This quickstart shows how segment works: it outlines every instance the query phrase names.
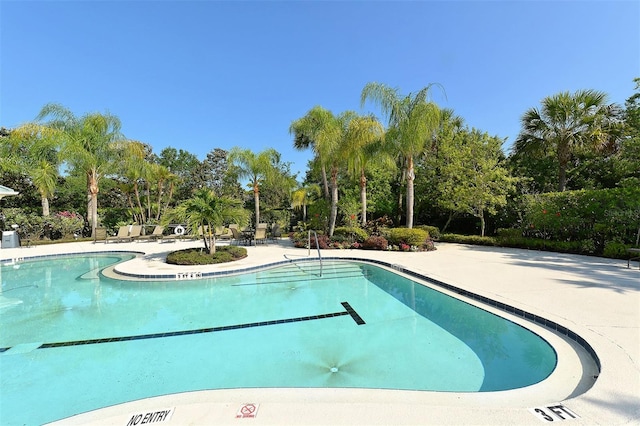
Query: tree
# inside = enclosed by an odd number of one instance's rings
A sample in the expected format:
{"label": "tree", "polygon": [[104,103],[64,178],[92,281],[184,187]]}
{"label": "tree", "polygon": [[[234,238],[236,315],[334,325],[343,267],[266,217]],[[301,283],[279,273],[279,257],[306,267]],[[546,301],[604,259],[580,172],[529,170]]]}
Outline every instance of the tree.
{"label": "tree", "polygon": [[193,229],[207,229],[207,232],[203,232],[203,237],[205,249],[211,254],[216,253],[216,248],[215,227],[223,226],[226,223],[233,222],[245,226],[247,219],[246,211],[241,206],[241,201],[227,197],[217,197],[213,191],[207,188],[203,188],[196,191],[193,197],[181,203],[168,217],[169,220],[174,218],[185,222]]}
{"label": "tree", "polygon": [[315,184],[311,184],[303,186],[292,192],[291,199],[291,205],[294,210],[302,209],[303,214],[303,221],[307,221],[307,206],[311,205],[314,201],[316,199],[321,196],[321,189],[319,185]]}
{"label": "tree", "polygon": [[255,224],[257,225],[260,221],[260,187],[263,182],[271,180],[275,178],[276,171],[273,165],[279,162],[279,154],[273,149],[268,149],[258,154],[253,153],[251,150],[234,147],[229,153],[229,161],[239,168],[239,178],[249,178],[248,186],[253,190],[255,206]]}
{"label": "tree", "polygon": [[58,154],[59,144],[59,131],[34,123],[27,123],[13,130],[7,139],[7,143],[3,145],[3,151],[2,156],[7,159],[7,164],[12,164],[14,169],[26,173],[32,183],[36,187],[41,198],[42,216],[46,217],[50,215],[49,200],[54,194],[59,174],[58,170],[59,164]]}
{"label": "tree", "polygon": [[521,118],[522,129],[515,142],[514,151],[525,155],[544,156],[545,152],[550,151],[554,154],[558,167],[558,191],[564,191],[567,184],[567,168],[572,157],[579,148],[586,147],[591,150],[597,151],[611,145],[615,131],[610,119],[614,108],[606,104],[607,96],[602,92],[591,90],[581,90],[572,94],[568,92],[563,92],[544,98],[540,109],[534,108],[527,110]]}
{"label": "tree", "polygon": [[441,206],[450,211],[460,213],[468,213],[480,219],[481,235],[485,236],[485,213],[497,214],[497,207],[506,205],[506,196],[514,187],[516,181],[502,164],[504,160],[504,155],[501,149],[504,140],[497,137],[492,137],[475,129],[457,132],[449,144],[444,144],[439,147],[442,160],[439,172],[439,182],[438,189],[441,196],[440,201]]}
{"label": "tree", "polygon": [[177,150],[172,147],[167,147],[162,150],[158,158],[158,163],[168,169],[174,176],[171,181],[173,190],[172,195],[178,200],[184,200],[190,198],[197,189],[207,187],[205,179],[201,177],[202,164],[195,155],[184,150]]}
{"label": "tree", "polygon": [[78,118],[68,109],[62,105],[50,103],[44,106],[38,115],[37,120],[51,119],[46,125],[61,132],[63,140],[61,152],[62,158],[73,167],[82,170],[87,180],[88,206],[88,219],[91,225],[93,237],[98,222],[97,213],[97,195],[99,191],[99,182],[102,176],[106,174],[119,154],[123,153],[122,148],[124,139],[120,132],[121,124],[117,117],[108,113],[91,113]]}
{"label": "tree", "polygon": [[388,166],[393,167],[394,163],[390,155],[385,151],[383,142],[384,134],[384,129],[382,125],[375,117],[369,116],[357,116],[350,119],[347,125],[344,143],[346,152],[347,166],[347,173],[358,180],[360,191],[361,217],[361,224],[365,227],[367,220],[367,180],[366,171],[370,163],[377,162]]}
{"label": "tree", "polygon": [[321,166],[323,192],[326,199],[330,198],[326,167],[327,169],[328,157],[338,142],[341,132],[339,124],[336,118],[332,112],[320,106],[315,106],[303,117],[295,121],[290,125],[289,132],[294,135],[294,149],[303,150],[311,147],[318,158]]}
{"label": "tree", "polygon": [[440,109],[436,104],[427,100],[431,85],[423,88],[415,94],[410,93],[402,97],[397,90],[381,83],[373,82],[366,84],[361,93],[361,103],[363,107],[368,99],[380,106],[384,115],[388,116],[388,129],[385,138],[394,145],[394,150],[401,156],[401,162],[404,166],[404,177],[406,181],[406,227],[413,228],[414,192],[414,182],[415,178],[414,163],[416,157],[423,154],[425,146],[432,138],[440,123]]}

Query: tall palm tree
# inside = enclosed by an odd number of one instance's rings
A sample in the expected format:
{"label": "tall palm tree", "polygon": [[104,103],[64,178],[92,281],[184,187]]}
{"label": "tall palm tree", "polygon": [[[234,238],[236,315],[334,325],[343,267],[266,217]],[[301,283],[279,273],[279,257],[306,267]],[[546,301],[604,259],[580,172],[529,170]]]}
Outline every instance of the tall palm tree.
{"label": "tall palm tree", "polygon": [[87,215],[92,228],[92,236],[94,236],[98,220],[97,215],[97,195],[99,191],[99,182],[102,176],[109,170],[121,149],[124,140],[120,132],[121,126],[120,120],[115,116],[108,113],[90,113],[78,118],[67,108],[59,104],[50,103],[44,106],[38,115],[37,120],[51,119],[47,122],[48,126],[63,133],[63,142],[61,152],[62,158],[73,167],[82,170],[86,176],[88,199]]}
{"label": "tall palm tree", "polygon": [[361,222],[362,226],[366,225],[367,217],[367,184],[366,169],[370,163],[376,162],[393,166],[393,159],[388,155],[384,149],[383,139],[384,135],[384,128],[380,122],[373,116],[356,116],[351,119],[347,126],[345,137],[347,168],[348,174],[359,181],[360,190],[361,212]]}
{"label": "tall palm tree", "polygon": [[579,90],[572,94],[568,92],[563,92],[547,97],[542,100],[541,108],[531,108],[524,113],[521,119],[522,129],[515,142],[514,152],[528,155],[537,155],[550,149],[554,154],[558,163],[558,192],[566,190],[568,165],[576,149],[586,146],[597,151],[611,143],[610,135],[605,124],[611,109],[606,105],[607,97],[605,93],[592,90]]}
{"label": "tall palm tree", "polygon": [[208,229],[208,232],[203,232],[203,237],[205,248],[210,254],[214,254],[216,251],[215,227],[221,226],[229,222],[237,223],[245,226],[247,219],[246,211],[241,206],[241,201],[227,197],[217,197],[211,189],[203,188],[196,191],[193,197],[181,203],[173,212],[168,220],[176,218],[180,221],[184,221],[193,229],[197,229],[200,227]]}
{"label": "tall palm tree", "polygon": [[5,155],[16,160],[6,164],[13,164],[16,169],[27,174],[33,184],[37,189],[41,198],[42,214],[45,218],[50,215],[49,200],[54,194],[58,177],[59,157],[58,153],[60,138],[59,131],[34,123],[27,123],[13,130],[7,139],[7,143]]}
{"label": "tall palm tree", "polygon": [[147,221],[147,216],[142,204],[140,193],[140,184],[143,183],[146,173],[146,169],[148,165],[143,154],[143,146],[141,142],[133,141],[129,141],[126,147],[127,152],[123,156],[123,161],[116,163],[121,166],[119,171],[130,185],[122,187],[130,190],[134,193],[137,208],[132,208],[138,218],[140,224],[145,224]]}
{"label": "tall palm tree", "polygon": [[289,132],[294,135],[294,149],[303,150],[311,147],[318,158],[321,165],[323,192],[326,199],[330,198],[327,171],[328,155],[333,151],[341,133],[339,122],[332,112],[320,106],[315,106],[303,117],[295,121],[290,125]]}
{"label": "tall palm tree", "polygon": [[440,108],[434,103],[426,99],[432,85],[423,88],[415,94],[410,93],[405,96],[399,95],[398,90],[381,83],[371,82],[366,84],[361,93],[361,106],[364,106],[367,100],[372,101],[380,106],[384,115],[388,116],[388,129],[386,138],[395,145],[395,149],[400,155],[401,161],[405,168],[403,173],[406,181],[406,227],[413,228],[414,186],[415,175],[414,168],[414,162],[416,157],[423,154],[425,145],[431,140],[440,123]]}
{"label": "tall palm tree", "polygon": [[248,186],[252,189],[254,195],[255,209],[255,221],[256,227],[260,220],[260,202],[259,197],[261,184],[265,181],[273,178],[277,171],[273,165],[279,163],[279,155],[277,151],[273,149],[268,149],[257,154],[248,149],[244,149],[237,147],[233,147],[229,152],[229,161],[239,169],[239,178],[249,178]]}
{"label": "tall palm tree", "polygon": [[[165,185],[168,181],[171,186],[171,183],[174,177],[170,170],[166,167],[156,163],[152,163],[154,164],[150,164],[151,168],[149,176],[155,183],[157,191],[157,208],[155,218],[159,221],[162,211],[162,201],[165,196]],[[167,193],[167,198],[170,198],[172,194],[171,187],[168,195]],[[169,201],[167,199],[167,204]]]}

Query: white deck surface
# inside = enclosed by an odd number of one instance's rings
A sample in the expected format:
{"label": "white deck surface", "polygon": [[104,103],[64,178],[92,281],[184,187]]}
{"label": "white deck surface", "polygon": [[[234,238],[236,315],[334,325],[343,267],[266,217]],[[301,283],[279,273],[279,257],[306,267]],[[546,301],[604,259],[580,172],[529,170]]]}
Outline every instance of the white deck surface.
{"label": "white deck surface", "polygon": [[[341,256],[381,260],[513,306],[563,325],[582,337],[593,347],[601,362],[602,369],[597,380],[593,378],[596,372],[589,356],[574,343],[556,333],[508,315],[501,314],[534,330],[550,341],[558,353],[559,361],[557,369],[546,381],[524,389],[503,392],[469,393],[416,392],[361,389],[244,389],[196,392],[170,395],[122,404],[64,419],[58,424],[129,424],[133,414],[173,408],[171,419],[153,424],[194,425],[224,424],[245,425],[304,424],[309,425],[404,424],[463,425],[536,425],[549,422],[534,415],[530,409],[560,403],[580,417],[562,422],[568,425],[640,425],[640,271],[636,261],[629,270],[625,261],[515,249],[506,249],[439,243],[435,252],[407,253],[352,250],[322,250],[322,256]],[[140,274],[170,274],[244,268],[308,255],[307,249],[294,249],[287,240],[248,248],[248,258],[230,264],[198,267],[180,267],[163,263],[168,251],[203,244],[199,241],[110,243],[83,242],[0,250],[1,260],[52,254],[104,251],[134,251],[141,254],[137,258],[116,266],[115,273]],[[235,418],[245,403],[255,403],[258,407],[255,418]]]}

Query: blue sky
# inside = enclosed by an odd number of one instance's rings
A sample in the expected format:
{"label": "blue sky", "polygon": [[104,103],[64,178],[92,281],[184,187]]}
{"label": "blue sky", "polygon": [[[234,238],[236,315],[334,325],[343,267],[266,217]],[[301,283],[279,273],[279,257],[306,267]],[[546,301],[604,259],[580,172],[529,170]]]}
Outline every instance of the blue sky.
{"label": "blue sky", "polygon": [[633,78],[640,77],[640,2],[636,1],[248,1],[58,1],[0,0],[0,126],[10,128],[34,119],[43,105],[52,101],[68,107],[77,115],[107,111],[121,118],[124,136],[150,144],[156,154],[168,146],[184,149],[203,159],[211,149],[241,146],[257,152],[273,146],[302,178],[310,153],[293,151],[289,125],[317,104],[338,113],[348,110],[380,114],[373,104],[360,108],[360,92],[367,82],[376,81],[397,87],[404,95],[436,82],[444,87],[445,94],[435,88],[433,98],[440,106],[453,109],[468,125],[507,139],[506,150],[519,132],[521,115],[529,108],[538,106],[542,98],[564,91],[591,89],[607,92],[611,102],[623,103],[634,91]]}

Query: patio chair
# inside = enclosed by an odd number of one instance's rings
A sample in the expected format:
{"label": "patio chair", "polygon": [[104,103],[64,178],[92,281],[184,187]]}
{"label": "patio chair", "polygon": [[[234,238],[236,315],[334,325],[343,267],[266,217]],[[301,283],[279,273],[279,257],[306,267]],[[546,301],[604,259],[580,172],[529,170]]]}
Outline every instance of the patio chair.
{"label": "patio chair", "polygon": [[259,241],[261,244],[266,242],[267,238],[267,230],[266,226],[264,227],[260,227],[256,228],[254,236],[254,239],[256,246]]}
{"label": "patio chair", "polygon": [[107,229],[104,227],[96,227],[94,238],[94,243],[101,241],[107,242]]}
{"label": "patio chair", "polygon": [[239,228],[236,224],[235,226],[229,225],[229,229],[231,230],[232,236],[232,242],[235,240],[238,244],[243,243],[241,244],[245,244],[251,240],[247,238],[247,234],[244,232],[239,230]]}
{"label": "patio chair", "polygon": [[123,225],[125,226],[120,226],[118,232],[115,236],[107,237],[105,239],[105,243],[107,243],[110,241],[115,241],[120,242],[128,238],[130,225]]}
{"label": "patio chair", "polygon": [[143,235],[139,236],[139,239],[144,240],[153,240],[153,241],[157,240],[161,238],[164,230],[164,226],[158,225],[157,224],[151,234]]}
{"label": "patio chair", "polygon": [[124,239],[122,240],[126,240],[131,241],[136,240],[141,237],[142,229],[142,225],[132,225],[128,236]]}
{"label": "patio chair", "polygon": [[282,232],[279,224],[275,223],[273,223],[271,229],[270,237],[274,242],[276,239],[280,239],[282,235]]}
{"label": "patio chair", "polygon": [[232,238],[232,234],[229,228],[226,228],[222,226],[219,226],[215,228],[215,235],[216,239],[227,240],[233,239]]}

